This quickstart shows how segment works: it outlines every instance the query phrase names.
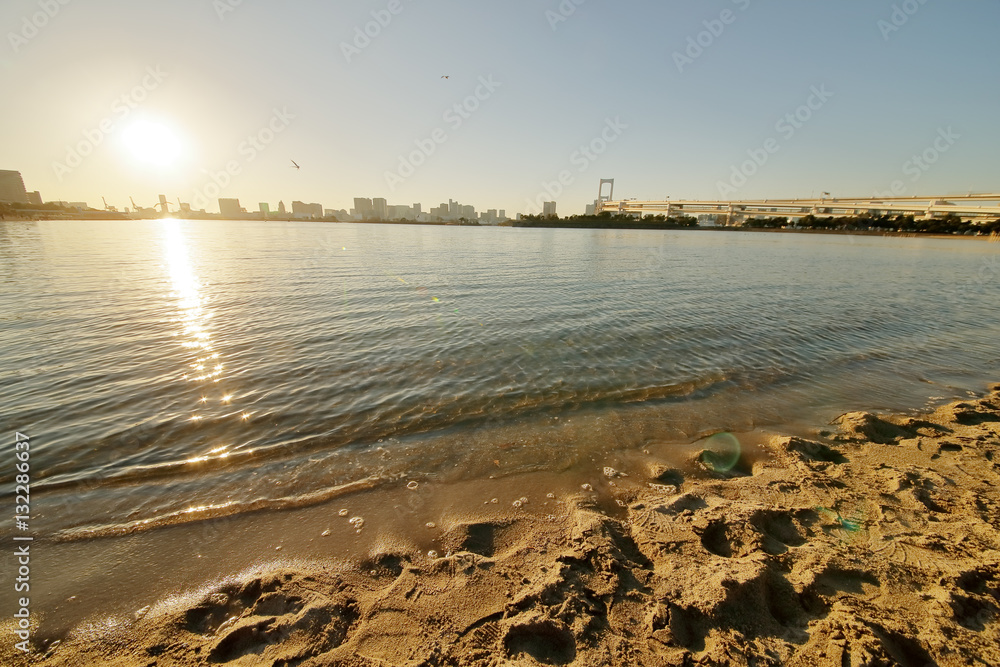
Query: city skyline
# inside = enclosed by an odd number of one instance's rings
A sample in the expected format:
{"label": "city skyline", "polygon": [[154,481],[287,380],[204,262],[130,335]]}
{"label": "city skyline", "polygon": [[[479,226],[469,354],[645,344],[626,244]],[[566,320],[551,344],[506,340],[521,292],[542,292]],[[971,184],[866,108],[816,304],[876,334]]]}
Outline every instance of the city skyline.
{"label": "city skyline", "polygon": [[[499,222],[507,219],[505,209],[489,209],[477,211],[475,205],[463,205],[451,199],[424,212],[422,203],[417,202],[409,205],[391,204],[384,198],[353,198],[354,207],[337,209],[326,208],[322,203],[294,200],[289,214],[282,198],[272,212],[270,202],[258,202],[256,211],[240,203],[239,197],[221,197],[216,200],[219,215],[233,219],[245,218],[260,213],[264,218],[283,216],[306,219],[337,218],[347,221],[385,220],[446,221],[465,219]],[[138,204],[130,196],[129,204],[120,208],[102,197],[103,207],[91,206],[88,201],[44,200],[39,191],[28,192],[21,172],[14,170],[0,170],[0,203],[9,203],[35,205],[52,204],[64,205],[73,208],[123,212],[142,215],[177,213],[187,215],[199,213],[212,215],[216,211],[210,211],[205,207],[200,208],[178,197],[172,200],[166,195],[159,194],[155,205],[147,207]],[[546,202],[544,207],[548,214],[555,214],[555,202]]]}
{"label": "city skyline", "polygon": [[[989,46],[1000,6],[981,0],[951,6],[917,1],[877,2],[860,7],[763,3],[729,0],[673,8],[648,3],[516,2],[485,9],[447,0],[430,8],[404,0],[375,1],[343,6],[260,7],[244,3],[182,0],[167,7],[142,7],[119,0],[96,0],[86,12],[74,3],[11,0],[0,11],[8,42],[0,59],[12,95],[5,167],[22,171],[31,188],[53,201],[151,202],[159,192],[211,211],[219,198],[274,202],[291,198],[346,210],[357,192],[370,193],[398,202],[472,201],[510,212],[541,213],[545,201],[555,201],[563,214],[583,213],[599,178],[615,176],[623,197],[696,199],[874,195],[899,184],[907,193],[956,194],[997,190],[991,163],[1000,143],[992,118],[1000,95],[988,82],[999,58]],[[191,49],[173,48],[177,33],[187,34]]]}

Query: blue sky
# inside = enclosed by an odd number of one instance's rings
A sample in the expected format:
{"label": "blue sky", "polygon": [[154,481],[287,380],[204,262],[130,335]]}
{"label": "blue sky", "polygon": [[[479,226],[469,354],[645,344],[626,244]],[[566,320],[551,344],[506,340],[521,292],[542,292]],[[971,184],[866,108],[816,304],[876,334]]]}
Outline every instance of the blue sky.
{"label": "blue sky", "polygon": [[[911,195],[999,191],[997,170],[1000,51],[994,43],[1000,8],[997,0],[848,2],[735,0],[652,2],[599,0],[571,1],[378,0],[352,1],[177,0],[157,3],[116,0],[5,0],[0,11],[0,72],[4,86],[4,145],[0,169],[21,170],[29,190],[39,189],[45,199],[128,205],[128,196],[150,206],[158,193],[188,201],[236,196],[250,210],[260,201],[318,201],[328,208],[350,208],[354,197],[385,197],[392,204],[423,203],[425,209],[452,198],[478,207],[528,212],[532,201],[556,199],[561,214],[579,212],[596,197],[599,178],[616,178],[616,196],[645,199],[794,197],[816,195],[867,196],[900,182]],[[129,126],[143,122],[165,127],[182,149],[158,165],[128,149]],[[354,41],[366,27],[375,37]],[[911,160],[926,153],[933,163]]]}

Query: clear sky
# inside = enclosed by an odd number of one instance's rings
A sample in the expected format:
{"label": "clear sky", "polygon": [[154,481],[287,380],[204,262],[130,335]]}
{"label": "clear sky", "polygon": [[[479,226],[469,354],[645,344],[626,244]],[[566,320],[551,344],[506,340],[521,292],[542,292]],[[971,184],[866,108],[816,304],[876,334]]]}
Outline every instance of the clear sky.
{"label": "clear sky", "polygon": [[816,195],[867,196],[901,185],[906,195],[999,191],[1000,50],[996,45],[1000,8],[998,0],[867,0],[863,2],[796,0],[635,1],[623,0],[297,0],[278,3],[261,0],[5,0],[0,7],[3,134],[0,168],[22,171],[28,190],[40,190],[44,199],[128,205],[128,196],[149,207],[160,193],[189,203],[208,196],[236,197],[251,211],[262,202],[301,200],[350,209],[353,197],[384,197],[392,204],[424,203],[424,210],[452,198],[477,207],[529,212],[528,201],[556,199],[560,215],[579,212],[597,196],[599,178],[616,178],[615,198],[766,198]]}

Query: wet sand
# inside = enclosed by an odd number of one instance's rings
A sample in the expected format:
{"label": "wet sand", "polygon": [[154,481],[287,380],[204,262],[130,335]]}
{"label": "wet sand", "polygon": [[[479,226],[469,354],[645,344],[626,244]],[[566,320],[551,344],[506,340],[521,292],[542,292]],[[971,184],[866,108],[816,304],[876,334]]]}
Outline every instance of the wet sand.
{"label": "wet sand", "polygon": [[[985,397],[944,406],[927,415],[895,416],[852,413],[808,437],[772,436],[741,452],[738,460],[691,450],[687,465],[657,460],[656,451],[623,467],[628,477],[595,461],[592,485],[557,491],[502,513],[486,506],[480,519],[468,512],[442,516],[426,543],[371,532],[364,557],[301,557],[253,565],[191,593],[160,597],[156,604],[76,626],[65,639],[27,663],[5,643],[2,664],[83,665],[523,665],[1000,665],[1000,384]],[[554,481],[540,478],[535,485],[539,493]],[[276,526],[261,524],[258,541]]]}

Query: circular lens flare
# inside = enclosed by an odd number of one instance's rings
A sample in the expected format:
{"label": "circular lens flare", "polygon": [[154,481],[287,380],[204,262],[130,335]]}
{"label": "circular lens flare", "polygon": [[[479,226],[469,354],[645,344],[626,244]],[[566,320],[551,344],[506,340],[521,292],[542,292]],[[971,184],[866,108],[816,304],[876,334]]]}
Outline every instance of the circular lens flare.
{"label": "circular lens flare", "polygon": [[734,469],[739,461],[742,453],[739,440],[732,433],[718,433],[705,440],[705,448],[701,454],[701,460],[704,465],[714,472],[721,473],[727,473]]}

